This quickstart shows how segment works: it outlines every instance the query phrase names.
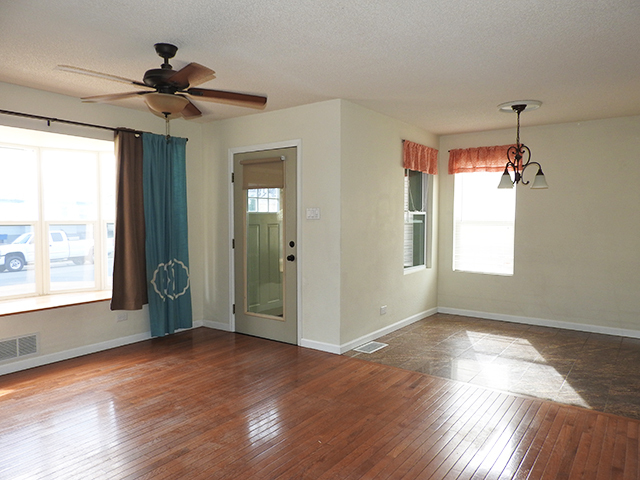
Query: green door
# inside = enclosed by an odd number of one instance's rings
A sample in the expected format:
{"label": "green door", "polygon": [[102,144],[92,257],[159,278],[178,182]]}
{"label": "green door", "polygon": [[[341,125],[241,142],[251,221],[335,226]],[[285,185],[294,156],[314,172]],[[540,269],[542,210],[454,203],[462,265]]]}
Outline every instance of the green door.
{"label": "green door", "polygon": [[234,196],[235,328],[237,332],[294,344],[298,344],[297,319],[297,266],[296,209],[296,175],[297,147],[289,147],[280,149],[234,154]]}

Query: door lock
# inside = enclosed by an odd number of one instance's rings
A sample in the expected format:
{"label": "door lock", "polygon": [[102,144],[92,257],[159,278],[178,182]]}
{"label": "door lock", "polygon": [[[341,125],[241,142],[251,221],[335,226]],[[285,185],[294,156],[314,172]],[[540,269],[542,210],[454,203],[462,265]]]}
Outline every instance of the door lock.
{"label": "door lock", "polygon": [[291,254],[286,257],[286,258],[288,261],[293,262],[295,260],[295,256],[292,254]]}

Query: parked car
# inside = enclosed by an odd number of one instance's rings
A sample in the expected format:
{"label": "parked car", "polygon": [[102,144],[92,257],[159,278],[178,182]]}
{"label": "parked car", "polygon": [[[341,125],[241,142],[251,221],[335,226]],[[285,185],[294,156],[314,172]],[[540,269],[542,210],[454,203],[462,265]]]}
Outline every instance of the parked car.
{"label": "parked car", "polygon": [[[49,231],[49,253],[50,261],[72,261],[77,265],[81,265],[88,261],[93,262],[93,240],[88,240],[70,239],[65,232],[61,231]],[[4,245],[0,245],[0,272],[5,270],[10,271],[19,271],[23,269],[26,264],[33,263],[35,259],[35,255],[34,232],[29,232],[21,235],[10,244]]]}

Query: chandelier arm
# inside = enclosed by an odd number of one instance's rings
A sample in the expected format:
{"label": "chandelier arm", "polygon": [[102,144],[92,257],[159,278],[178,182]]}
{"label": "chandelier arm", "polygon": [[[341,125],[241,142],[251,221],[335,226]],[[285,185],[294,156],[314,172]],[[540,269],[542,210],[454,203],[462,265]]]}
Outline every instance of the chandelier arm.
{"label": "chandelier arm", "polygon": [[523,167],[520,176],[523,185],[527,185],[531,182],[529,181],[525,181],[523,177],[524,172],[527,167],[533,165],[537,165],[539,173],[542,169],[541,165],[537,162],[530,162],[528,161]]}

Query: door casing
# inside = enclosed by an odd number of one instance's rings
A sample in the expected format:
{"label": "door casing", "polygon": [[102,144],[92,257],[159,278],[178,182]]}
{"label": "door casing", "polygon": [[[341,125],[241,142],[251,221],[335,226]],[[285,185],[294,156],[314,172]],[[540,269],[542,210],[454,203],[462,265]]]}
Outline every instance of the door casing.
{"label": "door casing", "polygon": [[[296,298],[297,342],[299,346],[303,337],[302,326],[302,297],[300,288],[303,268],[303,245],[301,231],[301,210],[301,183],[302,173],[301,169],[302,143],[300,139],[287,141],[231,148],[228,151],[228,162],[229,172],[234,172],[234,155],[266,150],[273,150],[291,147],[296,147],[296,222],[296,232],[297,252],[295,266],[297,275]],[[235,250],[233,246],[235,228],[234,215],[235,210],[234,199],[234,185],[229,174],[229,210],[228,215],[229,223],[229,307],[230,331],[236,332],[234,305],[235,301]]]}

